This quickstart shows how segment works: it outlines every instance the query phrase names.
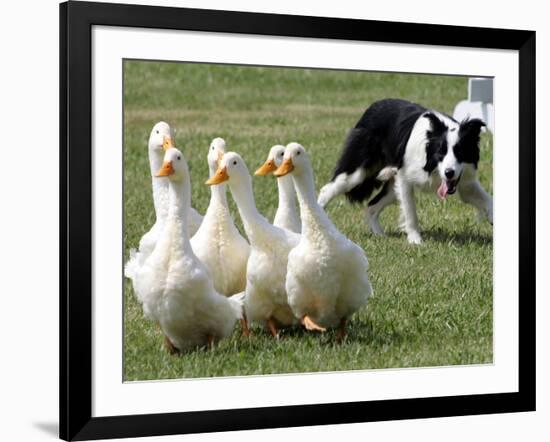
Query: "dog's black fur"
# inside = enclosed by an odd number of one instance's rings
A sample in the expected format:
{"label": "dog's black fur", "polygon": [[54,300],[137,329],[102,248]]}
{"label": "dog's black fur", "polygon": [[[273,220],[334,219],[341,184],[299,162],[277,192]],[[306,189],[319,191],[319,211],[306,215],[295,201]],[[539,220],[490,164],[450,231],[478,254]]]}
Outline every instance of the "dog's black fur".
{"label": "dog's black fur", "polygon": [[[351,202],[362,202],[369,199],[373,191],[384,184],[375,178],[384,167],[392,166],[402,168],[405,151],[412,129],[421,116],[429,119],[432,125],[432,130],[428,132],[428,142],[426,146],[427,159],[424,170],[430,174],[448,151],[446,137],[448,128],[440,118],[423,106],[401,99],[386,99],[373,103],[364,113],[353,129],[349,133],[333,174],[333,180],[341,173],[351,174],[361,166],[368,171],[367,177],[358,185],[345,194]],[[454,147],[458,161],[475,164],[476,169],[479,159],[479,133],[481,126],[485,125],[481,120],[474,119],[463,122],[460,126],[459,135],[460,142]],[[449,119],[456,121],[446,114]],[[382,195],[378,194],[375,199]],[[381,192],[385,192],[384,187]]]}
{"label": "dog's black fur", "polygon": [[[398,201],[401,207],[403,227],[411,243],[420,244],[421,240],[414,198],[414,189],[434,190],[441,199],[458,192],[463,201],[473,206],[492,223],[492,198],[482,187],[477,178],[480,132],[484,122],[478,119],[467,119],[460,123],[447,115],[401,99],[386,99],[374,103],[365,112],[347,137],[331,181],[320,190],[318,202],[323,208],[337,195],[344,193],[351,202],[369,201],[366,213],[371,230],[376,234],[384,233],[377,218],[385,206]],[[371,200],[372,192],[382,186],[380,192]]]}

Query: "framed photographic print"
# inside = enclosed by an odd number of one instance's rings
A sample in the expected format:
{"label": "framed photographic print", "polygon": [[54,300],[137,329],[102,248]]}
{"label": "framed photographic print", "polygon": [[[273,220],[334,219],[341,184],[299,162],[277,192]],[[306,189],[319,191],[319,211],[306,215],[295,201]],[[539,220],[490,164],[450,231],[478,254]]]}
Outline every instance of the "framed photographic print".
{"label": "framed photographic print", "polygon": [[313,425],[535,410],[535,32],[527,31],[67,1],[60,6],[60,161],[61,165],[60,438],[78,440]]}

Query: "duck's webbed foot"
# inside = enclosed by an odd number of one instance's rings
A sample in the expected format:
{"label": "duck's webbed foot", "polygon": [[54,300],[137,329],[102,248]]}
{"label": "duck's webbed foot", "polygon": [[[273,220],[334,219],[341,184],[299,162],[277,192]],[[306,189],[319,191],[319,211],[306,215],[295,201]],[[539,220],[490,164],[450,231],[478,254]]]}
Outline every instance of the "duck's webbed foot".
{"label": "duck's webbed foot", "polygon": [[276,323],[273,317],[269,317],[267,321],[267,324],[272,336],[276,339],[278,340],[279,338],[278,328]]}
{"label": "duck's webbed foot", "polygon": [[326,328],[322,327],[313,321],[308,315],[304,315],[301,319],[302,324],[306,329],[307,330],[311,331],[324,332],[326,331]]}
{"label": "duck's webbed foot", "polygon": [[172,355],[179,354],[180,352],[173,344],[168,337],[169,336],[164,335],[164,344],[168,352]]}

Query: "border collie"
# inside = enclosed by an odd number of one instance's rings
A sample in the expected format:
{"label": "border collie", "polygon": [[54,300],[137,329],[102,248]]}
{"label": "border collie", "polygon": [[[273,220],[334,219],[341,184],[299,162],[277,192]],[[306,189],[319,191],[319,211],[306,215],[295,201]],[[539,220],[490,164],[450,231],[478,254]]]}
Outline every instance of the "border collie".
{"label": "border collie", "polygon": [[[458,191],[460,199],[478,209],[480,217],[486,217],[492,225],[493,219],[492,197],[482,188],[477,178],[477,166],[479,159],[479,141],[481,128],[486,125],[479,119],[467,119],[460,123],[444,114],[404,100],[396,99],[384,99],[373,104],[369,107],[349,134],[334,172],[332,180],[321,189],[318,201],[323,208],[337,195],[344,193],[351,202],[362,202],[370,199],[366,211],[367,222],[374,234],[384,234],[378,219],[383,208],[397,200],[400,204],[402,226],[410,243],[417,244],[422,243],[414,197],[414,189],[434,190],[442,200]],[[370,200],[371,193],[381,187],[380,191]]]}

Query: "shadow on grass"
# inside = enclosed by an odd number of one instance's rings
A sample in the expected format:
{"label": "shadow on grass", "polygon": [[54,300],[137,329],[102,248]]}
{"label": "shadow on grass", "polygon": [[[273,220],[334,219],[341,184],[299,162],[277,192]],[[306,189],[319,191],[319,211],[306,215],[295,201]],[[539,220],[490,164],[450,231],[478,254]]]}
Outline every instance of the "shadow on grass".
{"label": "shadow on grass", "polygon": [[[473,243],[484,246],[491,245],[493,241],[492,236],[469,231],[452,232],[439,228],[435,229],[421,231],[421,235],[424,240],[429,240],[441,243],[452,243],[460,245],[464,245]],[[401,238],[406,241],[406,237],[405,233],[398,231],[387,231],[385,235],[391,238]]]}
{"label": "shadow on grass", "polygon": [[430,230],[423,232],[424,238],[443,243],[447,243],[451,242],[462,245],[473,243],[480,245],[491,245],[493,241],[492,236],[469,231],[451,232],[439,228],[437,229]]}
{"label": "shadow on grass", "polygon": [[[343,345],[354,343],[371,346],[377,348],[391,344],[403,345],[408,337],[397,330],[385,331],[383,333],[375,332],[375,328],[369,320],[362,320],[352,319],[348,325],[347,330],[347,335]],[[300,340],[304,338],[310,338],[317,339],[323,345],[337,344],[337,329],[329,329],[325,332],[319,333],[308,331],[302,327],[294,327],[282,330],[281,329],[279,342],[284,343],[285,341]]]}
{"label": "shadow on grass", "polygon": [[396,345],[400,346],[406,343],[408,339],[408,335],[404,334],[400,331],[393,328],[390,330],[380,330],[376,331],[373,323],[369,320],[362,320],[354,323],[352,327],[349,328],[347,338],[346,337],[347,342],[353,342],[374,348],[381,348],[390,345]]}

